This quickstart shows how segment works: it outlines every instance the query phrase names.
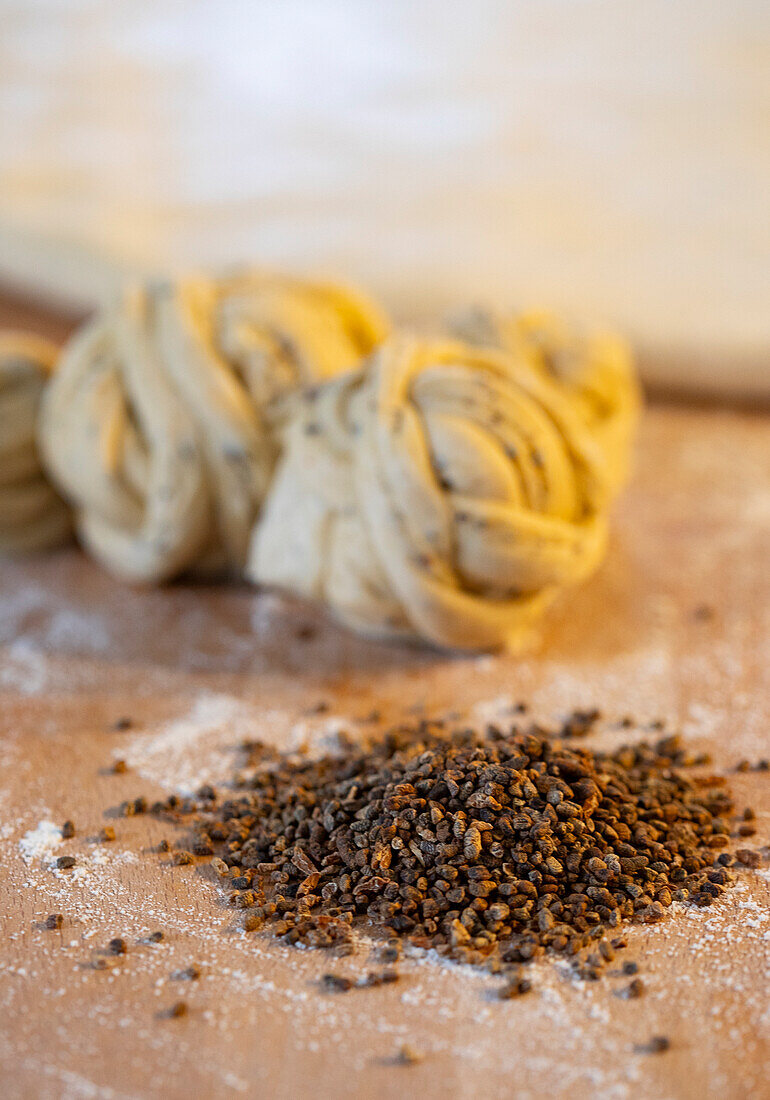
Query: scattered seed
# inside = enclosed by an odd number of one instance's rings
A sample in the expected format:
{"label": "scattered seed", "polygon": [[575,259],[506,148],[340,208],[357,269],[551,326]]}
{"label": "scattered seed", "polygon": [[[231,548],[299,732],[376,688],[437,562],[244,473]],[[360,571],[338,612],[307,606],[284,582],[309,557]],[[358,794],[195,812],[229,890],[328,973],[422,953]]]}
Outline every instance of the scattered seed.
{"label": "scattered seed", "polygon": [[74,823],[70,820],[68,820],[63,823],[61,831],[61,835],[63,839],[72,839],[75,835],[75,828]]}
{"label": "scattered seed", "polygon": [[353,982],[349,979],[342,976],[331,973],[327,973],[322,976],[320,982],[321,986],[324,991],[333,993],[342,992],[346,992],[352,988]]}
{"label": "scattered seed", "polygon": [[48,915],[45,921],[45,928],[48,930],[59,930],[62,928],[63,920],[63,914],[58,913]]}
{"label": "scattered seed", "polygon": [[171,972],[171,979],[181,981],[194,981],[200,978],[200,970],[196,965],[191,965],[181,969]]}
{"label": "scattered seed", "polygon": [[115,732],[124,732],[133,727],[133,720],[127,716],[121,716],[112,723],[110,729]]}
{"label": "scattered seed", "polygon": [[378,971],[371,971],[365,976],[356,982],[357,987],[362,988],[371,988],[387,984],[391,984],[397,982],[400,978],[398,972],[389,968]]}
{"label": "scattered seed", "polygon": [[74,867],[76,863],[75,857],[68,855],[58,856],[56,863],[57,869],[70,869]]}
{"label": "scattered seed", "polygon": [[532,990],[532,984],[530,980],[522,977],[516,977],[507,983],[498,990],[498,995],[499,999],[504,1000],[512,999],[527,993]]}
{"label": "scattered seed", "polygon": [[115,937],[109,941],[108,948],[109,953],[117,956],[126,954],[127,950],[127,945],[125,940],[121,937]]}
{"label": "scattered seed", "polygon": [[114,827],[110,825],[106,825],[100,830],[99,839],[102,842],[114,842],[116,838],[116,833]]}
{"label": "scattered seed", "polygon": [[113,761],[112,770],[113,774],[124,774],[127,770],[127,765],[125,759],[118,758]]}
{"label": "scattered seed", "polygon": [[409,1044],[403,1044],[400,1048],[396,1059],[397,1063],[406,1066],[410,1066],[418,1064],[424,1060],[424,1055],[421,1051]]}

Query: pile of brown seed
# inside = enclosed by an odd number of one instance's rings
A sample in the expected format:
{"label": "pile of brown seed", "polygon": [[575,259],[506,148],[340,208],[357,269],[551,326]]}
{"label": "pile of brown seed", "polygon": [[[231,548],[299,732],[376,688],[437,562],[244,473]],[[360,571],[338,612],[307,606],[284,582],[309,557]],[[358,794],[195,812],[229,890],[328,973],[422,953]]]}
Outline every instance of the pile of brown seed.
{"label": "pile of brown seed", "polygon": [[[504,972],[548,950],[570,956],[580,977],[595,978],[625,943],[617,930],[624,921],[659,922],[674,899],[708,907],[730,885],[736,857],[727,852],[733,803],[722,778],[688,775],[681,769],[691,762],[675,736],[601,753],[531,732],[488,730],[483,736],[467,730],[450,734],[424,720],[417,728],[392,731],[369,747],[346,743],[339,754],[316,760],[282,755],[253,745],[249,770],[236,796],[223,799],[209,786],[193,800],[170,799],[152,809],[192,823],[191,855],[211,856],[250,930],[266,924],[287,942],[346,950],[356,921],[455,959]],[[742,851],[737,860],[753,864],[755,853]]]}

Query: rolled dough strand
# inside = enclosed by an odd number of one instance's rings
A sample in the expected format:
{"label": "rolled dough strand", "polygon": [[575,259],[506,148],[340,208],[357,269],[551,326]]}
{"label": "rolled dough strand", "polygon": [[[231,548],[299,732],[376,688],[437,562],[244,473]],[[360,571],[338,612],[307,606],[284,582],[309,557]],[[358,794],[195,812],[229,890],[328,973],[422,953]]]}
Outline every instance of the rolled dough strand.
{"label": "rolled dough strand", "polygon": [[38,412],[44,388],[56,361],[58,349],[47,340],[28,334],[9,332],[0,334],[0,553],[20,553],[47,549],[63,543],[71,535],[71,522],[68,510],[46,477],[37,448],[36,435]]}
{"label": "rolled dough strand", "polygon": [[542,308],[517,314],[474,308],[450,320],[450,330],[471,344],[505,350],[528,359],[538,373],[561,386],[605,456],[604,468],[611,478],[610,491],[615,494],[627,479],[630,459],[630,446],[640,409],[641,395],[630,352],[624,341],[615,334],[604,330],[590,330]]}

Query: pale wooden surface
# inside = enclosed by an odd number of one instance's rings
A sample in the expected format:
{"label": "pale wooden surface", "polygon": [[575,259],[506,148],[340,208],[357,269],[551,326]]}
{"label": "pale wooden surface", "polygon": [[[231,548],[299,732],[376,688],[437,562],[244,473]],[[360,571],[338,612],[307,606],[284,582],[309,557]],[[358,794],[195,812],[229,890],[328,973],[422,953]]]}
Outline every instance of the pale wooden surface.
{"label": "pale wooden surface", "polygon": [[[549,961],[536,966],[533,993],[512,1003],[494,1001],[495,980],[419,958],[405,962],[397,986],[330,996],[313,984],[327,970],[353,975],[365,968],[369,949],[340,961],[241,934],[205,872],[170,865],[150,847],[174,831],[149,818],[117,819],[115,845],[93,842],[111,807],[140,793],[157,797],[175,785],[228,775],[238,740],[251,733],[291,744],[363,718],[376,706],[388,717],[418,703],[487,718],[521,697],[544,719],[578,706],[598,705],[608,718],[598,743],[616,743],[622,735],[611,723],[627,713],[645,721],[663,717],[728,770],[741,758],[770,754],[770,417],[658,407],[645,414],[636,479],[618,509],[610,556],[597,577],[552,612],[536,650],[525,657],[453,658],[421,650],[363,643],[295,604],[244,588],[182,587],[139,593],[116,584],[74,550],[0,566],[0,1068],[4,1097],[420,1097],[760,1098],[770,1094],[770,880],[767,861],[709,911],[678,910],[663,927],[631,930],[628,957],[639,959],[648,993],[636,1002],[618,996],[627,978],[575,985]],[[52,851],[77,856],[77,872],[58,872],[30,854],[30,831],[72,818],[79,834]],[[731,777],[736,796],[759,812],[757,847],[770,840],[770,778],[753,773]],[[102,972],[89,965],[115,934],[127,938],[129,954]],[[392,1055],[405,1040],[425,1053],[424,1063],[408,1068],[392,1064]],[[654,1034],[668,1034],[673,1048],[657,1057],[633,1049]],[[171,1021],[158,1016],[181,996],[190,1005],[188,1017]],[[202,969],[196,983],[174,982],[171,972],[192,962]],[[65,914],[62,932],[42,931],[37,922],[53,911]],[[137,944],[139,937],[159,927],[167,931],[161,945]],[[135,721],[131,731],[109,732],[109,724],[125,714]],[[108,774],[116,753],[130,763],[127,775]],[[308,718],[307,711],[323,699],[329,713]],[[310,641],[297,636],[308,622],[319,628]],[[704,603],[714,610],[710,619],[693,614]]]}

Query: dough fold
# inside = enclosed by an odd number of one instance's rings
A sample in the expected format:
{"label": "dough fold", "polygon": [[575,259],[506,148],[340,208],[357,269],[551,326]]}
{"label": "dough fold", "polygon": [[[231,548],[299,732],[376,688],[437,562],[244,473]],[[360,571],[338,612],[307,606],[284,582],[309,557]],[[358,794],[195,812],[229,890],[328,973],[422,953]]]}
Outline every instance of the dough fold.
{"label": "dough fold", "polygon": [[189,569],[241,571],[245,563],[249,537],[270,481],[277,454],[274,411],[295,387],[321,381],[356,364],[383,338],[387,325],[375,307],[359,295],[339,287],[249,271],[217,281],[199,277],[163,284],[134,286],[77,333],[64,352],[43,404],[40,432],[41,447],[49,471],[75,509],[78,532],[88,549],[112,572],[133,581],[159,582]]}
{"label": "dough fold", "polygon": [[12,332],[0,333],[0,553],[19,553],[48,549],[65,541],[71,532],[70,517],[67,509],[47,479],[41,463],[36,441],[36,424],[43,391],[58,354],[56,346],[36,336]]}
{"label": "dough fold", "polygon": [[418,637],[449,648],[486,649],[519,642],[558,591],[587,577],[599,564],[605,548],[608,508],[625,470],[632,432],[631,415],[610,433],[579,383],[542,367],[522,349],[500,351],[451,340],[434,341],[401,334],[390,338],[361,368],[303,396],[283,431],[284,449],[251,544],[247,575],[256,582],[275,585],[324,601],[345,624],[372,635]]}
{"label": "dough fold", "polygon": [[630,452],[629,441],[633,434],[641,405],[639,385],[628,346],[619,336],[606,330],[590,330],[544,309],[515,314],[474,308],[453,319],[449,327],[456,336],[478,346],[494,347],[528,359],[537,371],[560,385],[604,452],[608,474],[613,478],[616,490],[627,480]]}

